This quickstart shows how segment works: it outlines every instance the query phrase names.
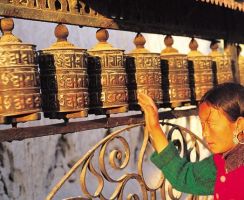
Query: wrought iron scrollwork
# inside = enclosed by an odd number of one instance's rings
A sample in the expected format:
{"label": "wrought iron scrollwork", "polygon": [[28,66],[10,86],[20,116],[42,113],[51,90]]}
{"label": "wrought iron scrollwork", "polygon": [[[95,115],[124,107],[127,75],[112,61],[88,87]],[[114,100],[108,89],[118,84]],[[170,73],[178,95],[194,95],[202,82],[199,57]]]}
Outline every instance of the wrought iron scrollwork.
{"label": "wrought iron scrollwork", "polygon": [[[143,165],[145,160],[144,157],[147,152],[147,149],[150,144],[149,135],[147,129],[144,129],[143,139],[137,162],[137,168],[135,172],[124,171],[124,174],[114,178],[114,174],[111,174],[111,169],[118,171],[126,170],[131,160],[130,144],[127,140],[123,133],[130,131],[129,134],[137,128],[144,128],[144,123],[138,123],[118,130],[112,133],[100,141],[79,160],[52,190],[47,196],[46,200],[51,200],[62,186],[75,171],[81,166],[80,179],[80,184],[83,197],[68,198],[69,200],[74,199],[86,198],[91,199],[146,199],[144,200],[150,199],[154,200],[159,198],[162,199],[181,199],[182,194],[173,188],[162,175],[154,186],[148,184],[144,175]],[[180,155],[186,156],[191,161],[191,153],[196,152],[195,159],[197,162],[200,157],[200,145],[204,145],[200,138],[187,129],[180,126],[162,121],[161,124],[163,129],[165,129],[167,134],[168,139],[174,143],[179,151]],[[139,186],[139,191],[127,194],[126,185],[132,180],[137,182]],[[87,185],[87,174],[89,173],[93,176],[97,183],[91,192]],[[105,182],[116,185],[111,195],[108,198],[104,193],[107,186]],[[108,154],[108,147],[114,142],[116,145]],[[98,163],[96,167],[93,161],[97,155],[98,159]],[[200,199],[198,197],[191,195],[187,199]],[[108,161],[110,169],[108,171],[107,161]],[[117,146],[121,145],[123,150]],[[179,135],[176,138],[175,135]]]}

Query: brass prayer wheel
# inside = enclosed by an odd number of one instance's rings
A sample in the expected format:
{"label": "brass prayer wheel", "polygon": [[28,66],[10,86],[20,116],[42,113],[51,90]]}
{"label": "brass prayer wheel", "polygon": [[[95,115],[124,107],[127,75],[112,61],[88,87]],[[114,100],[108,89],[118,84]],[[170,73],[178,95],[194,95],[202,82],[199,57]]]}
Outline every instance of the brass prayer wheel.
{"label": "brass prayer wheel", "polygon": [[124,112],[128,111],[128,93],[126,85],[127,83],[127,78],[125,69],[124,58],[124,50],[118,49],[111,46],[107,41],[109,37],[108,31],[105,29],[99,29],[96,33],[96,37],[99,42],[91,49],[88,52],[89,56],[88,63],[89,87],[90,105],[90,113],[101,114],[108,114]]}
{"label": "brass prayer wheel", "polygon": [[173,43],[173,39],[171,35],[167,35],[164,40],[166,47],[164,50],[162,50],[160,55],[162,72],[163,97],[164,104],[169,104],[173,107],[179,106],[185,103],[189,103],[191,100],[191,93],[189,83],[188,70],[187,59],[187,55],[183,54],[180,54],[176,49],[172,47]]}
{"label": "brass prayer wheel", "polygon": [[244,56],[243,56],[240,54],[242,49],[241,48],[238,44],[237,49],[237,53],[239,57],[238,58],[239,71],[240,79],[240,84],[244,85]]}
{"label": "brass prayer wheel", "polygon": [[202,53],[197,50],[198,46],[197,42],[193,37],[189,44],[189,48],[192,50],[188,53],[188,63],[189,71],[190,83],[192,95],[192,101],[199,101],[201,98],[207,91],[213,87],[214,83],[214,78],[212,66],[212,57],[203,55]]}
{"label": "brass prayer wheel", "polygon": [[138,33],[135,38],[134,41],[136,48],[126,55],[126,68],[128,79],[128,83],[129,103],[131,109],[138,109],[137,102],[137,93],[140,92],[144,93],[150,96],[154,100],[156,104],[162,104],[163,102],[162,81],[162,77],[160,63],[160,55],[157,53],[152,53],[145,48],[144,47],[146,41],[142,34]]}
{"label": "brass prayer wheel", "polygon": [[212,50],[210,54],[208,55],[212,57],[213,65],[213,70],[216,75],[214,82],[216,84],[220,84],[226,82],[233,82],[233,75],[231,67],[231,60],[230,55],[220,53],[218,50],[219,44],[218,46],[218,41],[212,41],[210,45],[211,50]]}
{"label": "brass prayer wheel", "polygon": [[0,40],[0,123],[10,124],[9,123],[15,124],[18,122],[23,122],[40,119],[40,105],[41,101],[40,92],[40,85],[36,55],[35,49],[35,45],[29,44],[25,44],[18,38],[11,33],[14,27],[13,19],[9,18],[2,18],[1,21],[1,30],[3,34]]}
{"label": "brass prayer wheel", "polygon": [[42,100],[43,102],[42,107],[45,117],[51,118],[64,119],[84,117],[88,116],[88,82],[86,54],[86,50],[79,48],[67,41],[67,39],[69,32],[66,26],[62,24],[58,24],[55,29],[55,36],[57,37],[57,41],[50,47],[46,49],[39,51],[40,76],[41,80]]}

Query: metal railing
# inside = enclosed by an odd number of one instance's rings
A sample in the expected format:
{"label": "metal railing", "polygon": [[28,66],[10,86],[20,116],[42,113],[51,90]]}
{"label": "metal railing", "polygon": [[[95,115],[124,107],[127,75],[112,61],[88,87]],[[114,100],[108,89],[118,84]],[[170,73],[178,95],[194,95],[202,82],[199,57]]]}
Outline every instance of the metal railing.
{"label": "metal railing", "polygon": [[[67,198],[68,200],[89,199],[165,199],[180,199],[184,196],[188,199],[208,199],[208,197],[198,197],[196,196],[183,194],[176,191],[163,176],[163,174],[159,172],[159,176],[153,185],[148,183],[145,177],[145,171],[143,166],[149,164],[149,162],[145,162],[145,154],[147,153],[147,149],[151,146],[147,129],[143,128],[145,123],[141,122],[115,131],[100,141],[79,160],[75,164],[57,184],[53,188],[46,198],[46,200],[54,199],[56,194],[62,187],[65,182],[80,168],[80,178],[81,196],[69,198]],[[200,158],[201,148],[207,148],[199,137],[187,129],[177,125],[160,121],[163,129],[167,135],[168,140],[173,142],[177,148],[181,156],[185,156],[190,162],[199,161]],[[143,135],[141,143],[141,147],[138,153],[136,164],[137,168],[132,172],[127,168],[131,161],[132,154],[130,150],[130,143],[124,134],[129,131],[129,134],[133,134],[139,127],[139,134]],[[130,193],[126,187],[133,179],[139,186],[139,190]],[[105,194],[107,189],[113,187],[110,185],[114,185],[113,190],[109,197]],[[114,174],[110,173],[114,170],[122,172],[117,178],[114,178]],[[88,184],[88,180],[92,177],[98,184]],[[110,146],[113,142],[116,146]],[[95,165],[95,161],[97,161],[97,166]]]}

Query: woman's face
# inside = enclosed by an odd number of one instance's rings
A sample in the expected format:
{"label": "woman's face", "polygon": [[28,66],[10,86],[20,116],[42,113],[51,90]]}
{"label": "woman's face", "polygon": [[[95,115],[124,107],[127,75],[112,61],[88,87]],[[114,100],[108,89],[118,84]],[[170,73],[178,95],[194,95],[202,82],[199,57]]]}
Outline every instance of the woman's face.
{"label": "woman's face", "polygon": [[223,110],[219,109],[217,109],[208,104],[204,102],[204,103],[200,104],[199,109],[199,115],[202,127],[202,133],[205,140],[209,148],[212,152],[213,153],[223,153],[228,151],[232,149],[235,145],[233,142],[233,132],[235,129],[235,123],[229,120]]}

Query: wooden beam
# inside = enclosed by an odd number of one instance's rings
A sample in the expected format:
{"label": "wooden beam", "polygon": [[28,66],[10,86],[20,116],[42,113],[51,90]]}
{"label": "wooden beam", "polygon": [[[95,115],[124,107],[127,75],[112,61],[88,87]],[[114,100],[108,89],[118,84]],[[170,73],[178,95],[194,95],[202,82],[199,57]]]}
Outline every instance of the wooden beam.
{"label": "wooden beam", "polygon": [[[137,123],[140,123],[144,121],[143,114],[138,114],[136,115],[127,116],[121,117],[114,117],[106,118],[106,117],[99,119],[83,121],[79,122],[61,123],[42,126],[29,127],[21,128],[13,128],[2,130],[0,130],[0,142],[10,141],[17,140],[21,140],[38,137],[54,135],[59,134],[66,134],[76,132],[80,132],[93,129],[106,128],[111,128],[125,125],[129,125]],[[196,107],[191,109],[183,110],[173,110],[159,113],[159,119],[170,119],[182,117],[186,117],[194,115],[197,115],[197,111]]]}

